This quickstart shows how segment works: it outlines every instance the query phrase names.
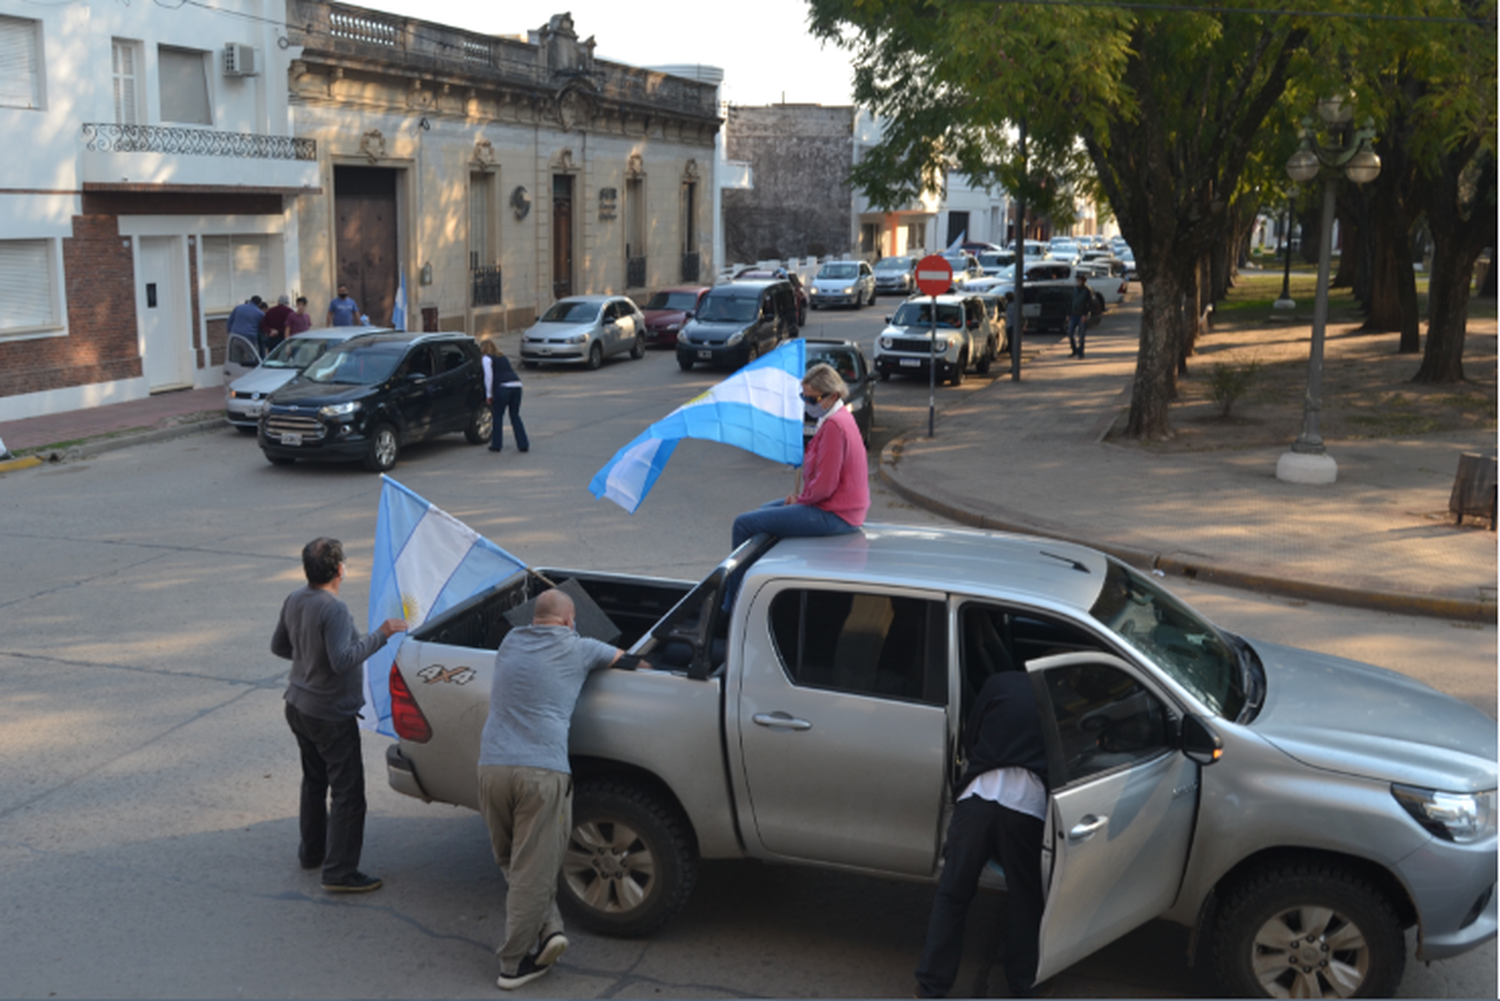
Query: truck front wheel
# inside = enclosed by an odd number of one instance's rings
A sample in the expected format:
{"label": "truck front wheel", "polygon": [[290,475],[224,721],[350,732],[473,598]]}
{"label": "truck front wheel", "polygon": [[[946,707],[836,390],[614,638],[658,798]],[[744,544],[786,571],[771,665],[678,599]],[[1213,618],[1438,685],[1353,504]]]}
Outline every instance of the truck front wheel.
{"label": "truck front wheel", "polygon": [[642,785],[625,779],[582,780],[576,786],[573,809],[573,828],[565,851],[558,889],[558,905],[569,920],[592,932],[622,937],[635,937],[649,934],[676,914],[688,899],[696,877],[696,855],[685,823],[674,809]]}
{"label": "truck front wheel", "polygon": [[1401,981],[1406,959],[1405,938],[1392,904],[1365,877],[1332,863],[1287,863],[1256,870],[1230,888],[1219,908],[1213,931],[1213,951],[1216,973],[1227,996],[1256,997],[1390,997]]}

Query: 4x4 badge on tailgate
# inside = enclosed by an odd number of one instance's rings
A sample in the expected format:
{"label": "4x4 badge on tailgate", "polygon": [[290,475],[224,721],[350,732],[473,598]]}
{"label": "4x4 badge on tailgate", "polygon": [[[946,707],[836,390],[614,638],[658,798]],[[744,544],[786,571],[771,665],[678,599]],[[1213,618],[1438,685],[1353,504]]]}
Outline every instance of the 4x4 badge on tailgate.
{"label": "4x4 badge on tailgate", "polygon": [[475,673],[472,669],[465,667],[449,669],[441,665],[434,664],[425,668],[418,672],[418,677],[422,678],[426,684],[442,682],[447,683],[466,684],[475,677]]}

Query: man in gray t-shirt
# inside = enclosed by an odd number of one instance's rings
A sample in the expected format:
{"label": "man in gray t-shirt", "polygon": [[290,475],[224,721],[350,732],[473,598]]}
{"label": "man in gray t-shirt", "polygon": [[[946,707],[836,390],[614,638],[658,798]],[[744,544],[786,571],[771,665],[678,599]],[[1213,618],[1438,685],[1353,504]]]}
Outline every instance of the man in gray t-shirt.
{"label": "man in gray t-shirt", "polygon": [[[478,771],[480,809],[490,832],[494,854],[508,882],[506,938],[497,951],[502,968],[497,986],[510,991],[544,974],[568,946],[555,900],[557,878],[572,826],[572,786],[568,755],[568,730],[573,710],[588,674],[621,663],[622,650],[575,633],[575,608],[570,596],[554,588],[538,596],[531,626],[511,629],[497,652],[489,715],[482,731]],[[625,658],[631,668],[637,659]]]}

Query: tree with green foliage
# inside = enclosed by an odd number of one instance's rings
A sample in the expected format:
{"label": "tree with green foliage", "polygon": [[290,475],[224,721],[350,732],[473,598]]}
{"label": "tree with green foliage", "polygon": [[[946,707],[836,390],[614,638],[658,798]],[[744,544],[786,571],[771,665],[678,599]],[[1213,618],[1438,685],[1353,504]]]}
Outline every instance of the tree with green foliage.
{"label": "tree with green foliage", "polygon": [[1230,224],[1242,172],[1257,144],[1259,131],[1286,88],[1292,66],[1312,30],[1303,22],[1253,10],[1256,0],[1230,11],[1205,4],[1192,10],[1089,6],[986,4],[957,0],[810,0],[813,32],[840,41],[854,50],[855,99],[893,124],[895,135],[908,137],[883,160],[890,173],[919,178],[934,165],[909,153],[925,149],[963,165],[972,163],[965,152],[982,133],[1003,162],[1010,127],[1023,119],[1036,146],[1064,152],[1080,143],[1126,239],[1135,251],[1142,288],[1142,322],[1128,433],[1144,439],[1170,436],[1168,409],[1198,303],[1200,266]]}

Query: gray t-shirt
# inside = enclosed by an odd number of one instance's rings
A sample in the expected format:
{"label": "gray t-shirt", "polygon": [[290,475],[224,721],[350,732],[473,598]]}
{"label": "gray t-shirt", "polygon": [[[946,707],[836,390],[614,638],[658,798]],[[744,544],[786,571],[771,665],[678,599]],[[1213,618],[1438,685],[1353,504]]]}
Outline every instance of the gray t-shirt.
{"label": "gray t-shirt", "polygon": [[544,768],[569,774],[568,737],[571,716],[588,673],[610,666],[618,650],[613,646],[581,636],[565,626],[532,626],[512,628],[497,651],[489,714],[482,732],[478,764]]}

